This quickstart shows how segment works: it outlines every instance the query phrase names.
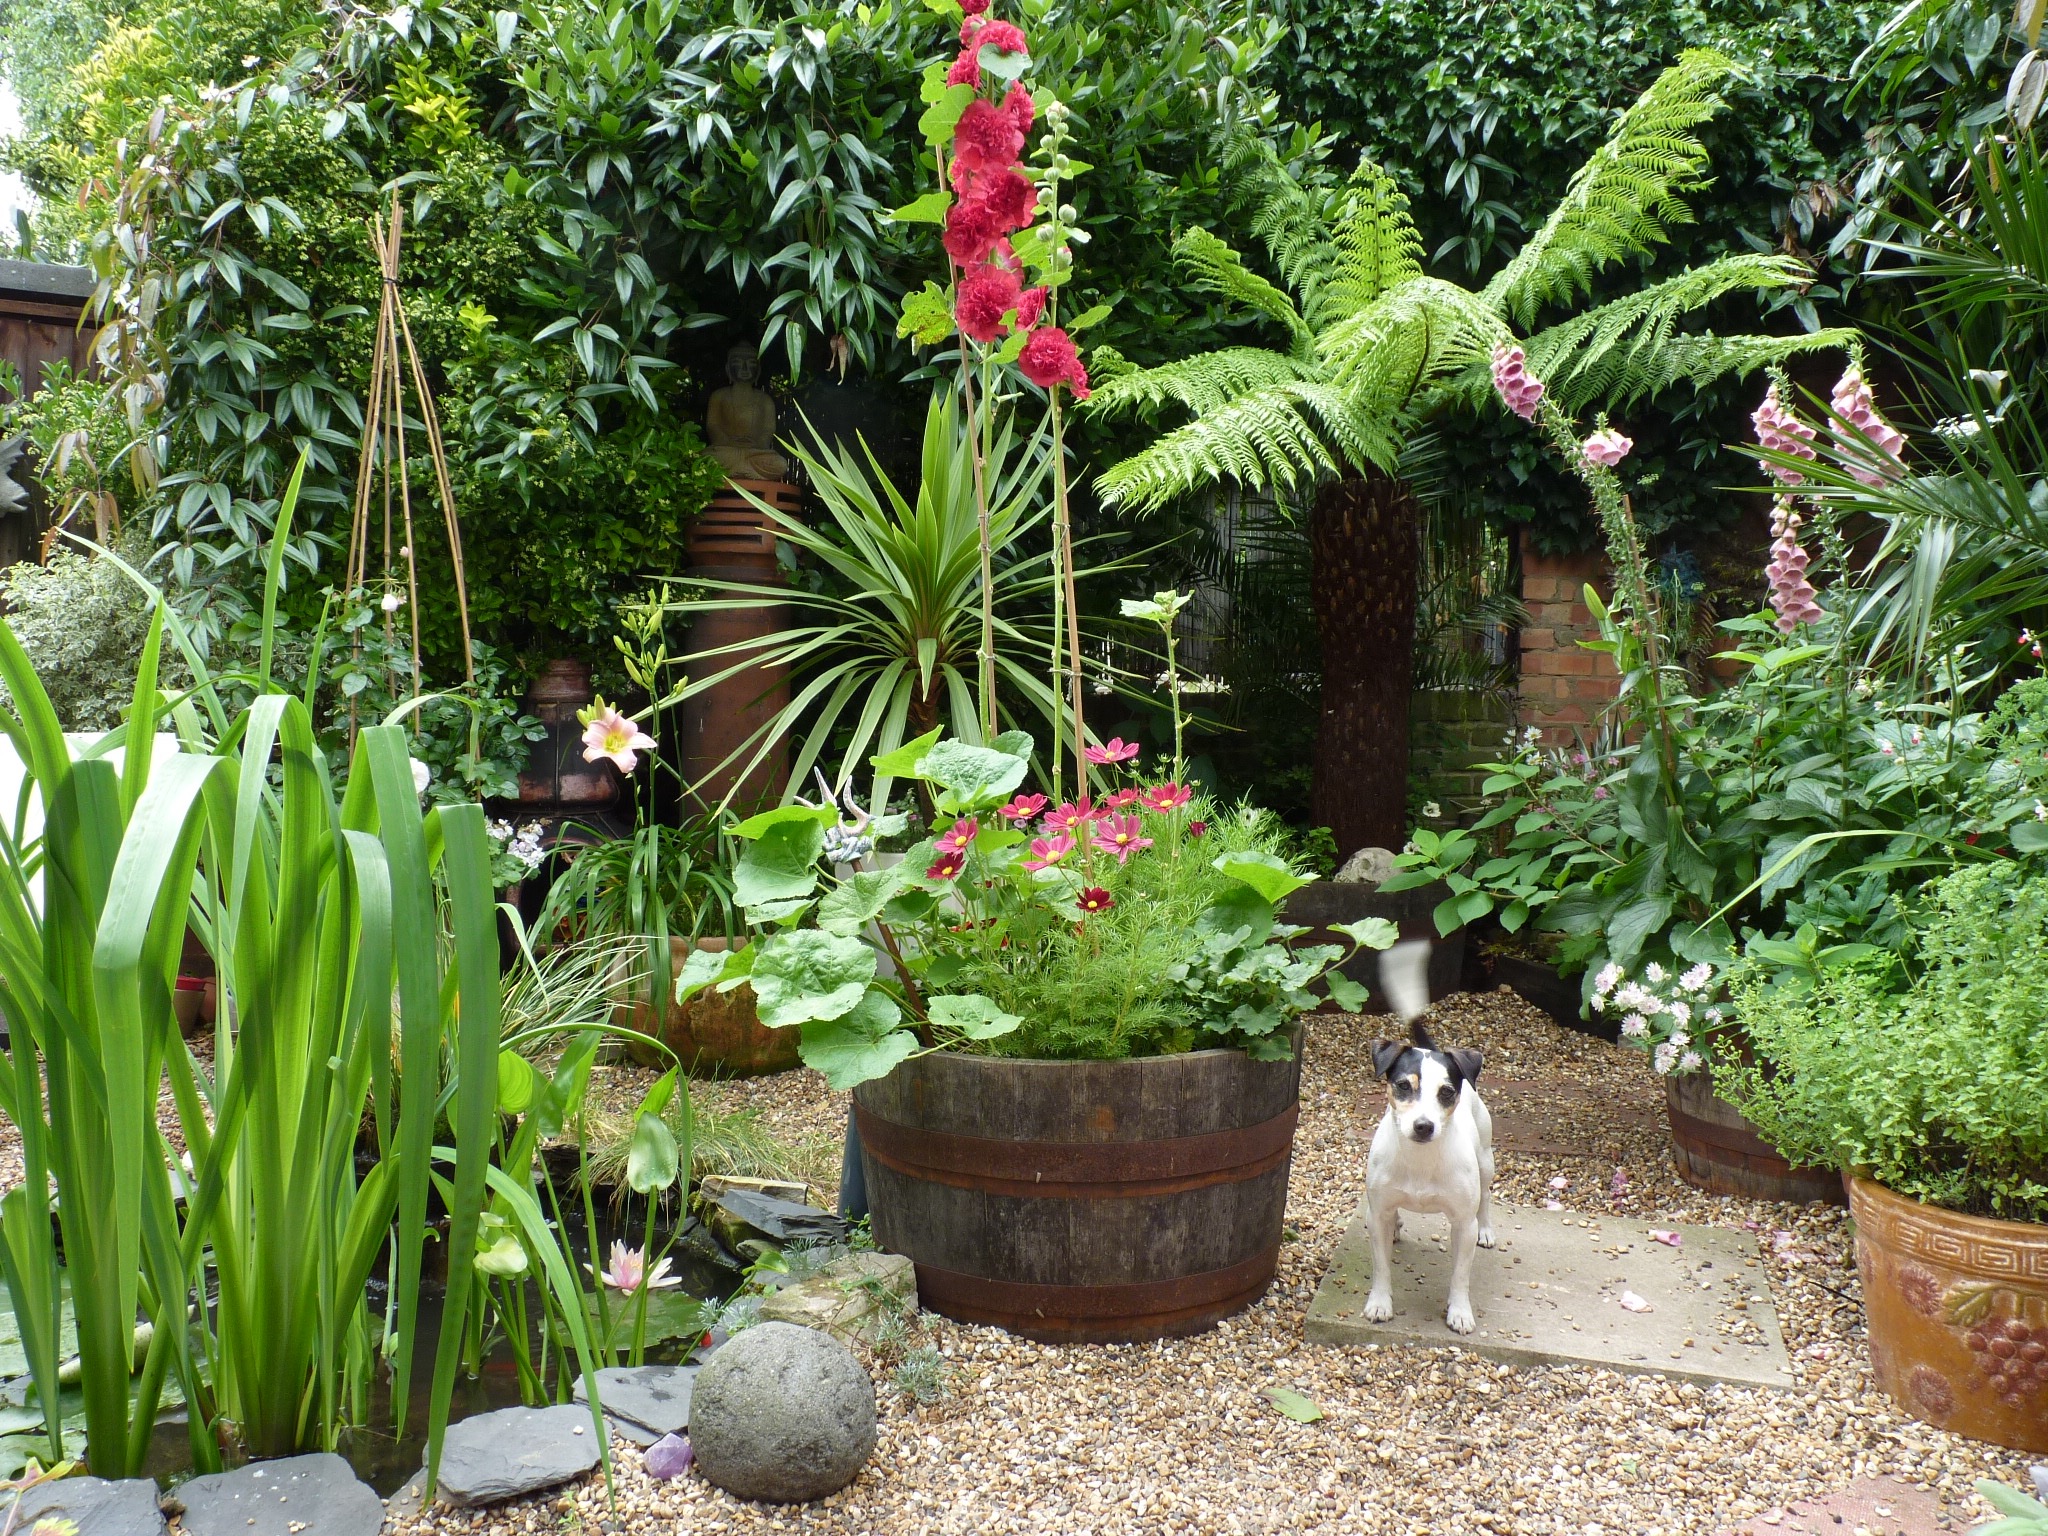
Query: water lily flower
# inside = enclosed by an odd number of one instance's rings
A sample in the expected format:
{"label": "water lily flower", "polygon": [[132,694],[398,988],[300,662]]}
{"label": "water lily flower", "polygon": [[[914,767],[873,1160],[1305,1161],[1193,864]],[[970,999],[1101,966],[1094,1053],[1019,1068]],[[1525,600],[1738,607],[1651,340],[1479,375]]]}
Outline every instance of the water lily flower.
{"label": "water lily flower", "polygon": [[1042,794],[1025,795],[1020,793],[1008,803],[998,809],[997,814],[1014,821],[1028,821],[1037,816],[1048,803],[1048,797]]}
{"label": "water lily flower", "polygon": [[631,775],[637,767],[639,752],[652,752],[656,741],[635,722],[600,697],[593,706],[583,732],[585,762],[611,761],[622,773]]}
{"label": "water lily flower", "polygon": [[1110,815],[1103,819],[1094,836],[1094,846],[1101,851],[1114,854],[1122,865],[1131,854],[1153,845],[1153,840],[1142,835],[1142,824],[1138,816],[1122,816]]}
{"label": "water lily flower", "polygon": [[1043,824],[1046,830],[1053,833],[1064,833],[1078,830],[1106,814],[1106,807],[1100,807],[1084,796],[1079,802],[1064,802],[1055,810],[1047,814]]}
{"label": "water lily flower", "polygon": [[1116,905],[1108,890],[1098,887],[1085,887],[1077,895],[1077,905],[1083,914],[1092,914],[1104,911]]}
{"label": "water lily flower", "polygon": [[956,878],[964,866],[965,856],[963,852],[957,850],[940,853],[936,860],[926,869],[925,874],[928,879],[949,880]]}
{"label": "water lily flower", "polygon": [[937,840],[937,848],[943,853],[965,853],[972,845],[979,832],[978,821],[970,816],[957,819],[949,831]]}
{"label": "water lily flower", "polygon": [[1106,766],[1135,759],[1142,750],[1138,744],[1125,742],[1119,737],[1113,737],[1107,744],[1084,748],[1084,755],[1088,762],[1097,766]]}
{"label": "water lily flower", "polygon": [[1191,798],[1191,790],[1177,783],[1169,782],[1142,792],[1141,800],[1146,808],[1158,813],[1165,814],[1175,811],[1188,804]]}
{"label": "water lily flower", "polygon": [[1034,838],[1029,845],[1029,856],[1022,862],[1025,868],[1034,872],[1059,864],[1075,848],[1075,840],[1070,836],[1062,834],[1049,837]]}
{"label": "water lily flower", "polygon": [[645,1288],[651,1290],[674,1288],[682,1284],[681,1278],[668,1275],[671,1261],[665,1257],[660,1260],[651,1274],[647,1273],[645,1249],[628,1247],[623,1241],[615,1240],[611,1247],[609,1264],[601,1271],[591,1270],[605,1286],[631,1294]]}

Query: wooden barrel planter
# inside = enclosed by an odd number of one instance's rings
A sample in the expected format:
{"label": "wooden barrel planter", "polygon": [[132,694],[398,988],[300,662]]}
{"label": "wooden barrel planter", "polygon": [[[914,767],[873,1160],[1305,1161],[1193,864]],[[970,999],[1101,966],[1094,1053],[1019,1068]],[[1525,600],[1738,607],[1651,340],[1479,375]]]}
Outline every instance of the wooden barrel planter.
{"label": "wooden barrel planter", "polygon": [[995,1325],[1040,1342],[1137,1342],[1200,1332],[1259,1299],[1276,1273],[1298,1103],[1299,1033],[1293,1060],[1257,1063],[1234,1049],[1101,1062],[1018,1060],[945,1052],[905,1062],[886,1078],[856,1087],[853,1097],[875,1240],[914,1261],[921,1304],[960,1321]]}
{"label": "wooden barrel planter", "polygon": [[1703,1070],[1664,1077],[1674,1164],[1679,1175],[1692,1185],[1716,1194],[1792,1203],[1845,1203],[1839,1171],[1795,1167],[1758,1135],[1754,1126],[1735,1107],[1714,1093],[1709,1073]]}

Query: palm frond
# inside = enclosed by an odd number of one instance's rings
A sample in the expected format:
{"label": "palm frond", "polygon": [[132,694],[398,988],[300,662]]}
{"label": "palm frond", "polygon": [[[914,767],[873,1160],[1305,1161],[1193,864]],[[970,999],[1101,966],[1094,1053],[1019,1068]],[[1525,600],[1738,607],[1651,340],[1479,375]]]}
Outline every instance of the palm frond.
{"label": "palm frond", "polygon": [[1109,418],[1127,410],[1145,416],[1172,402],[1183,405],[1199,416],[1217,409],[1247,392],[1299,382],[1311,376],[1300,363],[1282,354],[1257,347],[1224,348],[1152,368],[1116,373],[1096,388],[1089,402],[1092,410]]}
{"label": "palm frond", "polygon": [[1293,302],[1283,290],[1246,268],[1239,253],[1208,230],[1194,227],[1179,237],[1172,248],[1177,262],[1189,273],[1194,287],[1203,288],[1244,305],[1283,325],[1298,344],[1307,338],[1309,331]]}
{"label": "palm frond", "polygon": [[1722,109],[1716,87],[1735,69],[1731,60],[1714,49],[1690,49],[1623,113],[1608,141],[1580,168],[1556,211],[1483,291],[1489,306],[1526,330],[1543,304],[1590,290],[1592,277],[1608,263],[1645,252],[1666,239],[1665,226],[1690,221],[1691,215],[1680,194],[1703,183],[1709,155],[1692,130]]}

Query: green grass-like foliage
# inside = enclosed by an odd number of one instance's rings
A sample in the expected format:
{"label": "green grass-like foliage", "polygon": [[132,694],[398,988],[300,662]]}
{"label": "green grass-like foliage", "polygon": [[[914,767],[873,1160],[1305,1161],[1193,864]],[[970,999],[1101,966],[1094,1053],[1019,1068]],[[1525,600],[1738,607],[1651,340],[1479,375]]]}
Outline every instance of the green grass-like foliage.
{"label": "green grass-like foliage", "polygon": [[2048,875],[2026,875],[2003,863],[1961,869],[1935,884],[1920,919],[1911,969],[1860,969],[1823,975],[1811,991],[1767,987],[1759,976],[1737,986],[1734,1000],[1760,1058],[1776,1064],[1769,1078],[1756,1069],[1716,1071],[1716,1087],[1758,1124],[1762,1134],[1796,1161],[1857,1168],[1900,1194],[1950,1209],[2023,1221],[2048,1221],[2048,920]]}

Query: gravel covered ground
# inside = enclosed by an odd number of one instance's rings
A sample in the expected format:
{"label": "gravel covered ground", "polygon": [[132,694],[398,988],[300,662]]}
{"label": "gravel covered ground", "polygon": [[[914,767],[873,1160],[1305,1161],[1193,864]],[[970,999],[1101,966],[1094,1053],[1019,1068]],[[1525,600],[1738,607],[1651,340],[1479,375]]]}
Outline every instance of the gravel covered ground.
{"label": "gravel covered ground", "polygon": [[[645,1478],[632,1447],[617,1446],[617,1509],[597,1479],[571,1492],[469,1514],[443,1510],[391,1524],[392,1532],[803,1532],[895,1536],[1014,1532],[1069,1536],[1324,1532],[1493,1533],[1660,1536],[1773,1518],[1783,1505],[1871,1473],[1892,1472],[1943,1497],[1960,1528],[1990,1513],[1968,1490],[1981,1475],[2023,1483],[2022,1459],[1907,1420],[1871,1387],[1862,1347],[1860,1302],[1843,1212],[1711,1198],[1671,1175],[1659,1090],[1641,1057],[1559,1028],[1507,994],[1450,998],[1432,1018],[1439,1040],[1483,1048],[1500,1141],[1499,1198],[1513,1206],[1554,1199],[1574,1209],[1753,1229],[1801,1382],[1794,1392],[1709,1388],[1577,1368],[1516,1369],[1455,1351],[1339,1350],[1303,1345],[1302,1316],[1362,1191],[1365,1153],[1382,1101],[1367,1056],[1384,1020],[1313,1019],[1279,1281],[1258,1306],[1199,1338],[1133,1347],[1048,1347],[938,1320],[925,1329],[952,1365],[951,1395],[923,1408],[881,1380],[881,1445],[853,1487],[816,1507],[781,1509],[739,1503],[694,1477],[663,1484]],[[800,1072],[720,1089],[729,1106],[756,1105],[777,1136],[814,1149],[838,1138],[845,1106],[813,1073]],[[1278,1415],[1262,1392],[1287,1385],[1315,1399],[1327,1416],[1305,1426]]]}

